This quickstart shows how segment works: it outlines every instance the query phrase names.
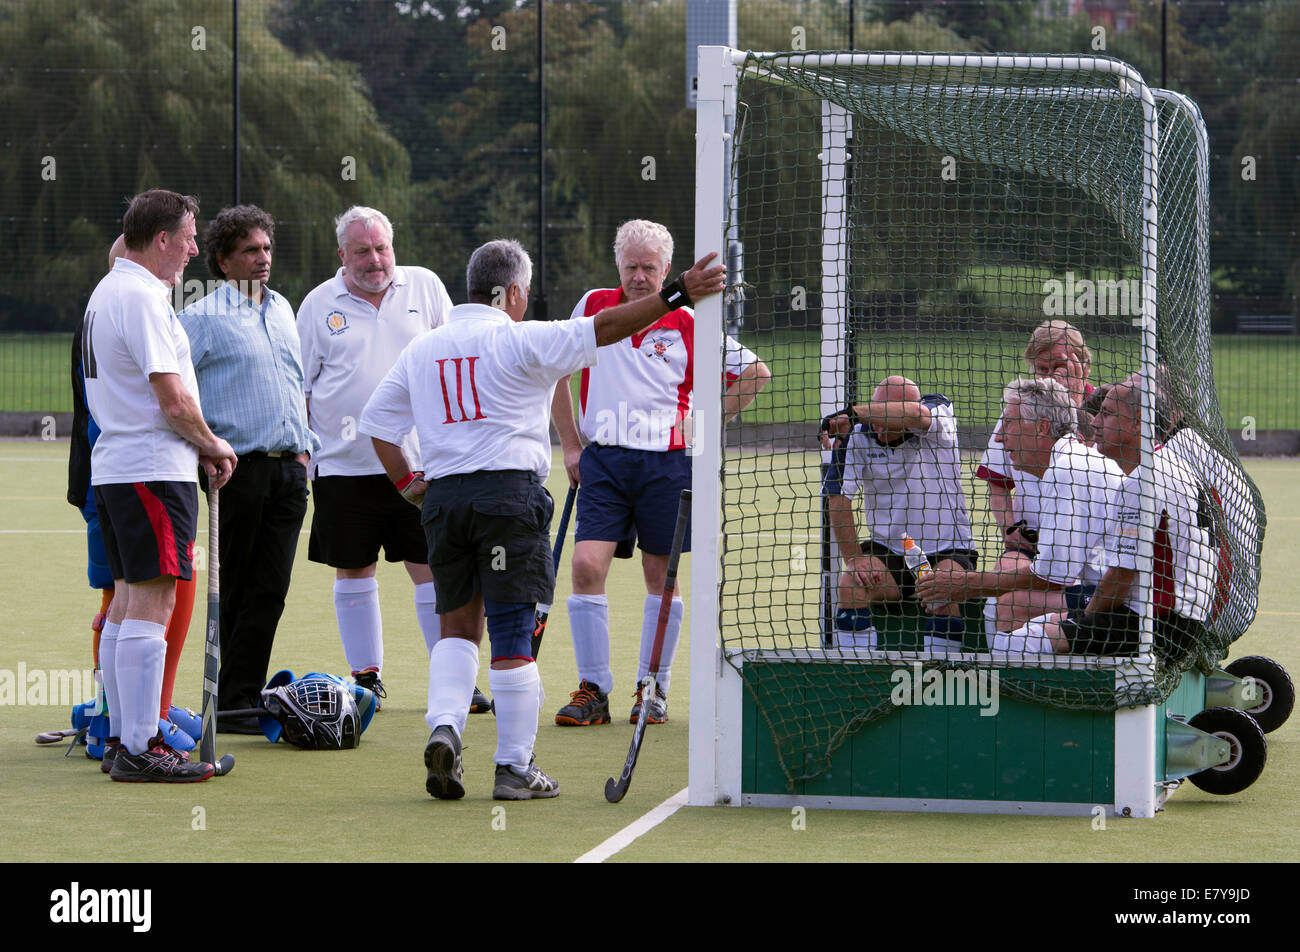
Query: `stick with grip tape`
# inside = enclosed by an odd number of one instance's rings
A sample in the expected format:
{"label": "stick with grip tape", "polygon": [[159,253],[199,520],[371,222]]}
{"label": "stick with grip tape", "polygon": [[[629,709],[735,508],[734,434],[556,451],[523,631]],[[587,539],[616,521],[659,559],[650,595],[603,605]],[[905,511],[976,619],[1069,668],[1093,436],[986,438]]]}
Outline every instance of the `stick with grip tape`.
{"label": "stick with grip tape", "polygon": [[[555,572],[559,570],[564,543],[578,488],[571,485],[567,494],[558,530],[557,538],[553,548],[553,561]],[[550,612],[551,606],[539,604],[536,609],[535,629],[532,637],[531,648],[532,656],[535,660],[538,655]]]}
{"label": "stick with grip tape", "polygon": [[690,517],[691,499],[691,490],[682,490],[673,540],[656,628],[647,678],[642,685],[642,713],[637,721],[632,741],[621,776],[617,779],[609,778],[605,786],[605,798],[612,803],[620,802],[627,792],[637,760],[646,725],[649,721],[648,709],[657,689],[657,677],[667,625],[670,616],[678,566]]}
{"label": "stick with grip tape", "polygon": [[218,680],[220,661],[219,537],[219,492],[214,489],[208,493],[209,515],[209,552],[207,608],[200,747],[200,757],[203,762],[214,764],[214,776],[222,776],[230,772],[234,765],[233,755],[228,754],[217,760],[215,756],[215,740],[218,700]]}

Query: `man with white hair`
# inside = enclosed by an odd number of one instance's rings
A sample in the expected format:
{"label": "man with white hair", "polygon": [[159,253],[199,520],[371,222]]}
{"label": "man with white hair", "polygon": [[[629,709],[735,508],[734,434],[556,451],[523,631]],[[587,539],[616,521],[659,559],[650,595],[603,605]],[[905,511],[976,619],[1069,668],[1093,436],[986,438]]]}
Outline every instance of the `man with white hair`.
{"label": "man with white hair", "polygon": [[917,595],[924,601],[958,600],[974,597],[997,597],[996,632],[1009,632],[1036,616],[1083,607],[1101,573],[1094,553],[1104,537],[1108,509],[1122,475],[1117,465],[1077,439],[1077,409],[1069,391],[1055,379],[1014,380],[1004,391],[1004,410],[999,439],[1022,478],[1018,481],[1019,509],[1032,551],[1007,551],[991,570],[967,573],[949,566],[940,566],[933,577],[917,585]]}
{"label": "man with white hair", "polygon": [[[646,589],[636,691],[630,721],[636,723],[645,704],[651,725],[667,721],[667,694],[684,612],[682,598],[674,596],[665,633],[655,698],[642,698],[643,683],[648,675],[681,489],[690,487],[691,474],[682,421],[691,414],[694,382],[694,312],[685,298],[653,325],[626,339],[601,348],[598,363],[582,370],[579,409],[584,448],[575,423],[568,376],[558,381],[551,412],[563,448],[565,465],[572,485],[580,485],[572,563],[572,594],[567,601],[580,685],[556,716],[557,725],[582,726],[610,723],[608,694],[613,688],[609,641],[609,609],[604,585],[616,551],[633,536],[638,540]],[[606,309],[661,293],[672,259],[672,237],[664,225],[632,219],[619,227],[613,247],[621,287],[588,291],[577,304],[570,319],[593,316]],[[724,418],[731,419],[749,405],[771,376],[759,358],[728,336],[724,360],[726,383]]]}
{"label": "man with white hair", "polygon": [[[390,481],[369,440],[358,436],[356,426],[367,400],[409,342],[444,322],[453,305],[442,281],[430,269],[396,265],[391,222],[381,211],[355,205],[335,220],[341,266],[336,275],[307,294],[297,314],[310,427],[323,443],[312,463],[314,508],[307,558],[335,568],[334,605],[345,656],[356,682],[382,696],[383,636],[376,570],[381,546],[389,562],[403,561],[415,588],[415,610],[429,652],[440,637],[435,591],[419,516],[406,496],[417,473],[409,472],[397,483]],[[417,461],[419,452],[410,438],[403,445],[408,460]]]}
{"label": "man with white hair", "polygon": [[[1154,651],[1162,660],[1186,659],[1204,633],[1216,592],[1216,545],[1204,487],[1182,459],[1167,447],[1153,449],[1148,467],[1142,465],[1141,413],[1142,382],[1132,378],[1112,388],[1098,413],[1099,447],[1125,474],[1110,514],[1106,548],[1106,569],[1087,607],[1032,620],[1005,639],[1005,650],[1100,655],[1131,655],[1138,651],[1142,618],[1149,606],[1154,619]],[[1138,555],[1142,511],[1153,511],[1155,520],[1149,593],[1138,585],[1141,562]]]}
{"label": "man with white hair", "polygon": [[725,269],[708,265],[717,254],[707,255],[664,292],[567,322],[524,322],[532,271],[529,257],[517,242],[498,239],[475,250],[467,269],[468,304],[453,308],[446,325],[423,336],[404,351],[366,405],[359,426],[371,439],[391,479],[410,473],[398,442],[414,426],[419,433],[426,478],[413,481],[414,494],[423,497],[423,521],[442,614],[443,636],[430,654],[427,724],[432,730],[424,751],[427,793],[439,799],[459,799],[465,795],[461,739],[478,669],[478,649],[485,625],[491,644],[490,684],[496,703],[497,748],[494,754],[494,800],[527,800],[558,796],[560,785],[537,766],[533,754],[543,687],[531,648],[536,604],[552,601],[555,573],[549,546],[553,503],[544,485],[550,469],[549,405],[557,379],[595,362],[598,350],[643,329],[673,308],[672,295],[701,298],[721,291]]}
{"label": "man with white hair", "polygon": [[[835,451],[837,465],[829,472],[824,490],[829,502],[830,525],[842,559],[836,627],[838,643],[843,647],[876,647],[872,608],[884,610],[915,598],[914,575],[905,562],[905,536],[918,545],[934,568],[950,564],[971,571],[977,564],[962,483],[961,459],[951,401],[939,394],[922,395],[914,382],[903,376],[888,376],[873,390],[871,402],[852,408],[856,421]],[[958,604],[933,605],[924,629],[925,645],[929,650],[960,650],[964,628]],[[863,495],[863,512],[872,540],[860,544],[852,503],[860,489]]]}

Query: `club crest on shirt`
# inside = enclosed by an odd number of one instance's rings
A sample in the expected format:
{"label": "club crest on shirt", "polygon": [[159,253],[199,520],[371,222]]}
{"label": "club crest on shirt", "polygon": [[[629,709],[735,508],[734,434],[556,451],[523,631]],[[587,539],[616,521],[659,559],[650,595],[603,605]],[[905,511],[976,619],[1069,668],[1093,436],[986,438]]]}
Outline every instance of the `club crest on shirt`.
{"label": "club crest on shirt", "polygon": [[330,334],[333,336],[339,335],[348,329],[347,317],[341,312],[337,311],[332,311],[327,317],[325,321]]}
{"label": "club crest on shirt", "polygon": [[650,338],[651,350],[643,350],[647,357],[663,361],[665,363],[670,363],[670,359],[667,355],[667,350],[676,342],[673,338],[660,336],[660,337]]}

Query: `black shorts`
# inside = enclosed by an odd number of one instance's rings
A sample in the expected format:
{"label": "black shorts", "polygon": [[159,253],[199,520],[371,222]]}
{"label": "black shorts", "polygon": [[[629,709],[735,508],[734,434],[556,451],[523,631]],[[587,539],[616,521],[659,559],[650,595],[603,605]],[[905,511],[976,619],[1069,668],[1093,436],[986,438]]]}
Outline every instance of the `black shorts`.
{"label": "black shorts", "polygon": [[387,562],[407,561],[424,564],[428,558],[425,537],[420,524],[420,511],[405,500],[386,475],[330,476],[316,478],[312,483],[314,510],[309,541],[308,559],[339,569],[361,569],[378,562],[381,546]]}
{"label": "black shorts", "polygon": [[[1128,656],[1137,654],[1141,632],[1141,618],[1129,608],[1124,607],[1113,613],[1096,613],[1086,616],[1080,611],[1071,612],[1068,618],[1062,621],[1061,627],[1070,644],[1070,653],[1107,656],[1112,655]],[[1155,654],[1166,661],[1181,663],[1194,653],[1206,634],[1203,624],[1171,612],[1153,619],[1153,645]]]}
{"label": "black shorts", "polygon": [[192,482],[154,481],[141,483],[107,484],[94,487],[95,500],[111,577],[131,583],[139,583],[166,576],[187,580],[192,578],[193,551],[198,511],[198,485]]}
{"label": "black shorts", "polygon": [[480,592],[485,599],[513,603],[551,603],[555,581],[550,539],[550,525],[553,512],[553,500],[535,473],[518,471],[484,471],[432,480],[426,494],[422,514],[440,614],[465,606]]}
{"label": "black shorts", "polygon": [[[915,579],[901,555],[894,553],[884,545],[874,541],[861,543],[862,554],[877,558],[882,561],[893,578],[900,591],[902,600],[915,600]],[[973,550],[952,549],[926,554],[931,567],[936,567],[939,560],[951,560],[968,571],[974,571],[978,562],[978,553]]]}
{"label": "black shorts", "polygon": [[1124,656],[1137,654],[1141,631],[1141,618],[1125,606],[1114,612],[1101,612],[1085,615],[1082,610],[1073,610],[1061,623],[1061,629],[1070,647],[1070,654],[1106,656],[1119,655]]}

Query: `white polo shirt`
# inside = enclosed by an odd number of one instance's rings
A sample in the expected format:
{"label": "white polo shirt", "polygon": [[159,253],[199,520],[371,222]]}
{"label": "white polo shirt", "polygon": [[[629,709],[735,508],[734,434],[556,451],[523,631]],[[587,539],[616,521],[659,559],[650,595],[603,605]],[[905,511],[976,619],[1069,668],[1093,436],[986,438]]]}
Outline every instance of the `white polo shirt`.
{"label": "white polo shirt", "polygon": [[[1173,612],[1192,621],[1205,622],[1212,606],[1216,579],[1216,555],[1199,498],[1201,488],[1195,476],[1177,455],[1161,448],[1153,453],[1149,477],[1144,480],[1144,467],[1138,466],[1122,482],[1112,521],[1109,550],[1109,564],[1137,571],[1139,530],[1142,508],[1155,511],[1156,521],[1154,540],[1151,589],[1152,610],[1157,617]],[[1146,607],[1134,596],[1125,602],[1138,615],[1144,614]]]}
{"label": "white polo shirt", "polygon": [[[669,312],[649,328],[622,341],[600,347],[599,367],[584,370],[580,382],[579,407],[579,427],[589,443],[652,451],[682,450],[685,445],[679,424],[691,411],[693,392],[693,352],[694,310],[685,307]],[[586,293],[573,310],[571,318],[590,316],[628,301],[621,288],[592,290]],[[757,356],[728,336],[724,357],[724,374],[727,385],[734,381],[745,368],[757,361]]]}
{"label": "white polo shirt", "polygon": [[[1224,523],[1218,528],[1227,539],[1217,540],[1220,558],[1216,598],[1222,599],[1215,621],[1216,630],[1221,628],[1235,637],[1244,633],[1253,621],[1258,607],[1258,565],[1262,536],[1252,488],[1248,478],[1240,468],[1209,445],[1201,435],[1189,427],[1182,427],[1165,445],[1165,451],[1174,452],[1215,498],[1224,515]],[[1226,540],[1231,540],[1231,548],[1221,544]]]}
{"label": "white polo shirt", "polygon": [[198,449],[174,431],[163,414],[149,377],[151,373],[177,374],[197,405],[199,397],[187,336],[172,307],[169,286],[140,265],[124,257],[116,259],[113,269],[100,281],[90,299],[85,316],[82,357],[87,405],[101,432],[91,454],[91,485],[156,481],[197,482]]}
{"label": "white polo shirt", "polygon": [[1105,561],[1102,555],[1110,507],[1124,475],[1117,463],[1070,435],[1059,439],[1053,447],[1049,466],[1041,479],[1019,470],[1017,488],[1020,514],[1030,528],[1038,531],[1038,552],[1031,569],[1038,577],[1067,587],[1078,584],[1095,585],[1103,573]]}
{"label": "white polo shirt", "polygon": [[925,395],[920,401],[930,409],[931,420],[928,429],[910,430],[900,443],[892,446],[880,442],[869,426],[857,426],[847,439],[841,493],[852,499],[862,490],[865,521],[875,542],[886,546],[897,555],[903,553],[902,536],[907,533],[927,554],[954,549],[973,549],[970,523],[962,486],[961,464],[955,419],[950,400],[940,395]]}
{"label": "white polo shirt", "polygon": [[[341,267],[334,277],[312,290],[298,307],[297,324],[301,344],[305,391],[309,407],[309,426],[321,439],[322,447],[312,460],[313,476],[358,476],[384,473],[369,439],[358,436],[357,423],[365,403],[406,346],[416,337],[443,323],[453,304],[442,282],[431,270],[418,267],[395,267],[392,282],[378,309],[347,291]],[[414,465],[420,456],[415,441],[397,440]]]}
{"label": "white polo shirt", "polygon": [[534,471],[543,481],[549,475],[552,452],[549,434],[551,402],[557,380],[597,361],[597,351],[593,317],[563,322],[513,322],[505,312],[479,303],[454,306],[445,325],[419,338],[406,348],[374,392],[360,417],[360,433],[397,444],[414,425],[424,452],[419,464],[427,479],[488,470]]}

